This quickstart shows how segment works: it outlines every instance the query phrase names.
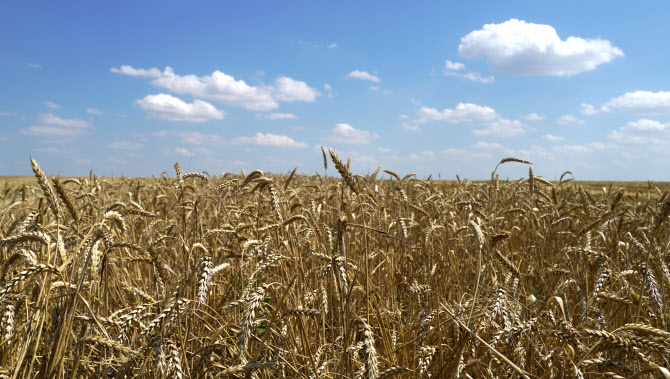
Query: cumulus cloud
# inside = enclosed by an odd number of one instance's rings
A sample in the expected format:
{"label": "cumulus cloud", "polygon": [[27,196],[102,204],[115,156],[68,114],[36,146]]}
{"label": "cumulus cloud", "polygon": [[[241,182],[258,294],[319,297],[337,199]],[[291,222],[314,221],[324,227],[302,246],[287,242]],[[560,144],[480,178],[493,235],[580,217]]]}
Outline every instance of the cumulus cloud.
{"label": "cumulus cloud", "polygon": [[280,101],[289,102],[300,101],[311,102],[315,100],[318,94],[318,92],[310,87],[305,83],[285,76],[281,76],[275,80],[275,87],[270,87],[272,91],[270,91],[275,99]]}
{"label": "cumulus cloud", "polygon": [[425,107],[421,107],[417,113],[419,123],[431,121],[438,121],[452,123],[493,120],[499,117],[496,111],[489,107],[470,103],[460,103],[453,109],[444,109],[441,111],[434,108]]}
{"label": "cumulus cloud", "polygon": [[382,82],[381,81],[381,79],[377,76],[364,71],[356,70],[355,70],[347,74],[345,78],[349,79],[351,78],[370,81],[376,83]]}
{"label": "cumulus cloud", "polygon": [[253,110],[267,111],[278,108],[280,101],[287,102],[300,101],[313,102],[319,94],[316,90],[310,87],[306,83],[284,76],[280,76],[274,81],[274,85],[259,85],[255,86],[249,85],[244,80],[237,80],[233,77],[217,70],[210,75],[206,76],[187,75],[183,76],[175,74],[172,68],[166,67],[162,72],[156,68],[146,69],[136,69],[129,66],[121,66],[121,68],[111,68],[112,72],[133,76],[153,78],[151,82],[155,86],[167,89],[177,94],[185,94],[234,106],[239,106]]}
{"label": "cumulus cloud", "polygon": [[509,137],[518,135],[526,133],[524,126],[519,120],[510,120],[502,118],[499,118],[488,123],[484,129],[476,129],[472,131],[476,135]]}
{"label": "cumulus cloud", "polygon": [[584,121],[577,119],[574,115],[568,114],[566,114],[559,117],[556,122],[561,125],[579,124],[583,124],[585,122]]}
{"label": "cumulus cloud", "polygon": [[61,105],[55,103],[51,101],[46,101],[43,103],[46,107],[57,110],[61,108]]}
{"label": "cumulus cloud", "polygon": [[110,148],[121,150],[136,150],[140,149],[144,146],[143,144],[138,142],[124,141],[116,141],[109,145]]}
{"label": "cumulus cloud", "polygon": [[628,92],[621,96],[612,99],[605,103],[603,107],[606,109],[617,109],[626,112],[637,114],[651,115],[658,114],[666,114],[670,113],[670,92],[664,91],[655,92],[643,91],[637,91],[633,92]]}
{"label": "cumulus cloud", "polygon": [[192,103],[187,103],[176,97],[166,94],[149,95],[137,101],[135,103],[148,113],[150,118],[154,118],[172,121],[197,122],[205,122],[212,119],[223,119],[225,114],[223,110],[218,110],[211,104],[201,100],[196,100]]}
{"label": "cumulus cloud", "polygon": [[483,83],[485,84],[494,82],[495,78],[492,76],[483,76],[476,72],[465,72],[466,66],[462,63],[446,60],[445,65],[444,74],[448,76],[453,76],[476,82]]}
{"label": "cumulus cloud", "polygon": [[264,134],[259,132],[252,137],[238,137],[232,140],[232,144],[247,144],[263,146],[285,148],[295,149],[296,148],[307,148],[306,144],[302,142],[297,142],[291,138],[285,135],[277,135],[268,133]]}
{"label": "cumulus cloud", "polygon": [[620,49],[612,45],[609,40],[599,39],[585,39],[578,37],[572,37],[562,40],[552,26],[548,25],[529,23],[514,18],[500,24],[485,24],[481,30],[474,30],[462,38],[458,50],[461,56],[470,59],[477,59],[486,58],[491,62],[493,69],[512,75],[551,75],[568,76],[591,70],[602,64],[624,55]]}
{"label": "cumulus cloud", "polygon": [[529,121],[541,121],[547,118],[546,117],[544,114],[531,113],[524,116],[522,117],[525,119]]}
{"label": "cumulus cloud", "polygon": [[560,136],[555,136],[550,134],[546,134],[541,138],[547,141],[554,142],[560,142],[565,140],[565,138]]}
{"label": "cumulus cloud", "polygon": [[331,131],[329,138],[329,140],[335,143],[350,144],[367,144],[380,137],[376,133],[372,133],[368,131],[356,129],[350,125],[345,123],[338,123]]}
{"label": "cumulus cloud", "polygon": [[101,115],[104,113],[98,109],[94,108],[88,108],[87,110],[87,114],[94,115]]}

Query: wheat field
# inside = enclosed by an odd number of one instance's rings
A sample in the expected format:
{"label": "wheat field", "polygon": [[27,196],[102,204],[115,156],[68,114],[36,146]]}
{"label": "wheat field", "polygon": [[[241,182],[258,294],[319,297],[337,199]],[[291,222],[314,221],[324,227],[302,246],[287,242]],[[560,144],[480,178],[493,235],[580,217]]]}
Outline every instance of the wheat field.
{"label": "wheat field", "polygon": [[7,186],[0,201],[1,280],[0,285],[0,378],[243,378],[482,378],[505,377],[544,378],[602,378],[669,377],[670,337],[667,318],[670,232],[668,192],[657,191],[657,196],[634,197],[614,188],[596,197],[564,174],[559,182],[550,182],[534,174],[530,161],[506,157],[498,165],[529,165],[528,179],[499,181],[496,166],[490,181],[445,183],[379,169],[369,176],[354,175],[335,152],[322,150],[324,171],[313,176],[265,174],[261,171],[212,177],[205,173],[183,173],[178,163],[174,174],[152,179],[48,178],[34,160],[30,160],[38,185]]}

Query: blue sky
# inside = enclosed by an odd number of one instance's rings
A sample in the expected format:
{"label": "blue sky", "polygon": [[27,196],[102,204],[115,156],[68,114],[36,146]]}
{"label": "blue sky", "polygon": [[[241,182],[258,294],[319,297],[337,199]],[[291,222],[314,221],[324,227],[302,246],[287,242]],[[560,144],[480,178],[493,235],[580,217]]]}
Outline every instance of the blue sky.
{"label": "blue sky", "polygon": [[[258,169],[275,173],[323,171],[320,145],[336,150],[343,159],[351,157],[354,172],[371,173],[379,165],[402,174],[448,178],[486,179],[501,157],[514,156],[533,161],[535,174],[553,180],[569,169],[578,180],[670,180],[670,51],[661,43],[669,33],[670,5],[664,2],[561,1],[381,2],[341,1],[242,2],[192,1],[40,2],[0,2],[0,175],[30,175],[29,155],[35,158],[49,175],[87,175],[90,169],[101,175],[148,176],[171,170],[176,161],[187,171],[206,171],[213,175]],[[527,167],[501,166],[502,177],[527,177]]]}

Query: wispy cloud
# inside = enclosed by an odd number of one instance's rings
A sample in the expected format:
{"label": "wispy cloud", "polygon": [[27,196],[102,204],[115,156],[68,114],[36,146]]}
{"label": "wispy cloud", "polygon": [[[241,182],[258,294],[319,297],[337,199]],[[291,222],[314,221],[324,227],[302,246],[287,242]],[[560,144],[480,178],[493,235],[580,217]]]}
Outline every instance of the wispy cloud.
{"label": "wispy cloud", "polygon": [[34,63],[27,63],[27,67],[35,69],[42,69],[43,67],[41,65]]}
{"label": "wispy cloud", "polygon": [[466,66],[462,63],[446,60],[445,65],[444,74],[448,76],[452,76],[461,78],[472,81],[486,84],[494,82],[495,78],[492,76],[483,76],[477,72],[466,72]]}
{"label": "wispy cloud", "polygon": [[556,122],[561,125],[580,124],[584,124],[584,121],[582,120],[577,119],[574,115],[570,114],[566,114],[557,118]]}
{"label": "wispy cloud", "polygon": [[33,135],[47,137],[72,137],[84,134],[91,128],[90,122],[80,119],[65,119],[57,116],[51,113],[42,114],[37,117],[37,120],[40,125],[34,125],[20,130],[20,133],[28,135]]}
{"label": "wispy cloud", "polygon": [[368,144],[379,137],[378,134],[363,130],[357,129],[346,123],[338,123],[331,131],[329,138],[330,142],[344,144]]}
{"label": "wispy cloud", "polygon": [[144,145],[144,144],[138,142],[124,141],[116,141],[109,145],[110,148],[121,150],[137,150],[141,149]]}
{"label": "wispy cloud", "polygon": [[542,140],[543,139],[550,142],[560,142],[565,140],[565,138],[560,136],[556,136],[551,134],[546,134],[542,136]]}
{"label": "wispy cloud", "polygon": [[489,136],[493,136],[510,137],[525,134],[526,130],[522,122],[518,120],[512,120],[501,118],[494,120],[487,123],[485,128],[481,129],[477,129],[473,130],[474,135]]}
{"label": "wispy cloud", "polygon": [[355,70],[347,74],[345,78],[350,79],[352,78],[355,79],[365,80],[377,83],[381,82],[381,79],[377,76],[369,73],[365,71]]}
{"label": "wispy cloud", "polygon": [[251,137],[237,137],[232,140],[232,144],[245,144],[263,146],[272,147],[287,148],[289,149],[306,148],[308,145],[302,142],[297,142],[291,138],[285,135],[277,135],[269,133],[264,134],[259,132]]}
{"label": "wispy cloud", "polygon": [[529,113],[531,114],[524,115],[523,118],[529,121],[533,121],[533,122],[537,121],[541,121],[546,119],[546,115],[535,113]]}
{"label": "wispy cloud", "polygon": [[51,113],[39,115],[37,119],[41,123],[66,127],[86,128],[91,126],[90,122],[80,119],[64,119],[57,116]]}
{"label": "wispy cloud", "polygon": [[98,109],[94,108],[88,108],[87,110],[87,114],[92,115],[101,115],[104,113]]}
{"label": "wispy cloud", "polygon": [[51,101],[46,101],[43,103],[46,107],[57,110],[61,108],[61,105],[55,103]]}
{"label": "wispy cloud", "polygon": [[257,117],[258,117],[270,120],[288,120],[297,119],[297,116],[293,114],[289,113],[272,113],[268,114],[258,114]]}

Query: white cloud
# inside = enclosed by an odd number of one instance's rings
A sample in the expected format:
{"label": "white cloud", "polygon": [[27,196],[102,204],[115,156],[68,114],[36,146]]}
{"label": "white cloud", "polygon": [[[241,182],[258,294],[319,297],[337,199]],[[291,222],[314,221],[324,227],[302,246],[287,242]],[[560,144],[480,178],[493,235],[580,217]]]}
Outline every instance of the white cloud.
{"label": "white cloud", "polygon": [[78,119],[64,119],[57,116],[51,113],[43,114],[38,116],[38,121],[41,123],[58,126],[78,128],[86,128],[91,126],[89,122],[84,120]]}
{"label": "white cloud", "polygon": [[324,83],[323,89],[326,91],[332,91],[332,87],[327,83]]}
{"label": "white cloud", "polygon": [[42,66],[38,64],[34,63],[27,63],[27,66],[34,69],[42,69]]}
{"label": "white cloud", "polygon": [[379,138],[378,134],[367,131],[356,129],[350,125],[345,123],[338,123],[331,131],[329,138],[330,141],[335,143],[350,144],[367,144],[371,142],[375,139]]}
{"label": "white cloud", "polygon": [[117,141],[109,145],[110,148],[121,150],[137,150],[143,147],[144,146],[143,144],[138,142],[124,141]]}
{"label": "white cloud", "polygon": [[542,139],[552,142],[560,142],[565,140],[565,138],[560,136],[556,136],[549,134],[544,134],[546,135],[542,136]]}
{"label": "white cloud", "polygon": [[106,160],[111,163],[117,165],[127,165],[129,162],[126,160],[114,157],[108,157]]}
{"label": "white cloud", "polygon": [[420,154],[412,153],[408,155],[408,159],[418,161],[430,161],[435,160],[436,155],[433,151],[429,150],[423,150]]}
{"label": "white cloud", "polygon": [[271,113],[266,115],[260,114],[256,116],[271,120],[280,120],[293,119],[297,119],[297,116],[293,114],[289,113]]}
{"label": "white cloud", "polygon": [[484,150],[499,150],[508,151],[510,150],[501,144],[496,142],[494,142],[488,143],[483,141],[479,141],[471,147]]}
{"label": "white cloud", "polygon": [[379,146],[381,147],[377,147],[377,151],[379,151],[381,153],[390,153],[391,151],[391,149],[386,148]]}
{"label": "white cloud", "polygon": [[441,154],[448,155],[464,155],[468,152],[464,149],[452,148],[448,148],[440,151]]}
{"label": "white cloud", "polygon": [[34,135],[48,137],[72,137],[86,133],[89,128],[91,128],[91,124],[87,121],[79,119],[64,119],[50,113],[38,115],[37,120],[41,125],[30,126],[20,130],[20,133],[28,135]]}
{"label": "white cloud", "polygon": [[580,113],[587,116],[592,116],[597,114],[601,111],[597,109],[592,105],[587,103],[580,103]]}
{"label": "white cloud", "polygon": [[285,76],[281,76],[275,80],[275,86],[271,91],[275,99],[280,101],[289,102],[298,101],[313,102],[318,95],[317,91],[310,87],[305,83]]}
{"label": "white cloud", "polygon": [[87,114],[94,115],[101,115],[104,113],[98,109],[94,108],[88,108],[87,110]]}
{"label": "white cloud", "polygon": [[51,101],[45,101],[43,104],[47,107],[52,109],[56,109],[56,110],[61,108],[61,106],[60,105],[55,103]]}
{"label": "white cloud", "polygon": [[479,73],[475,72],[471,72],[460,75],[456,75],[458,76],[468,80],[485,84],[491,83],[495,81],[495,77],[493,76],[481,76]]}
{"label": "white cloud", "polygon": [[16,112],[12,112],[0,111],[0,116],[4,117],[8,117],[15,116],[18,114]]}
{"label": "white cloud", "polygon": [[608,110],[612,108],[635,114],[646,114],[650,115],[657,114],[666,114],[670,113],[670,92],[664,91],[655,92],[643,91],[637,91],[633,92],[628,92],[621,96],[609,100],[603,107]]}
{"label": "white cloud", "polygon": [[377,83],[381,82],[381,79],[377,76],[364,71],[355,70],[351,72],[344,78],[348,79],[353,78],[363,80],[367,80],[372,82]]}
{"label": "white cloud", "polygon": [[453,109],[445,109],[441,111],[434,108],[421,107],[417,113],[419,117],[418,122],[436,121],[440,121],[452,123],[472,122],[473,121],[492,120],[498,118],[497,112],[491,108],[486,106],[481,106],[470,103],[460,103]]}
{"label": "white cloud", "polygon": [[498,136],[502,136],[509,137],[527,133],[523,125],[520,121],[516,120],[511,120],[500,118],[499,119],[492,121],[488,124],[486,128],[473,130],[474,135]]}
{"label": "white cloud", "polygon": [[608,135],[608,139],[615,141],[622,144],[651,145],[670,145],[670,123],[664,124],[654,120],[644,119],[640,120],[629,122],[624,126],[612,131]]}
{"label": "white cloud", "polygon": [[525,119],[529,121],[541,121],[545,119],[546,119],[546,115],[534,113],[531,113],[524,116],[522,117]]}
{"label": "white cloud", "polygon": [[378,86],[370,86],[369,88],[374,91],[377,91],[382,87]]}
{"label": "white cloud", "polygon": [[579,145],[557,145],[552,147],[551,150],[556,152],[563,153],[589,153],[602,150],[609,149],[613,149],[618,147],[613,144],[605,144],[601,142],[592,142],[587,144]]}
{"label": "white cloud", "polygon": [[175,74],[172,68],[168,67],[162,72],[155,68],[147,69],[135,69],[129,66],[121,66],[120,70],[112,67],[111,72],[135,76],[154,78],[151,83],[155,86],[165,88],[177,94],[187,94],[197,97],[235,106],[239,106],[253,110],[271,110],[279,107],[279,101],[289,102],[298,101],[313,102],[319,94],[316,90],[310,87],[306,83],[284,76],[280,76],[274,81],[274,85],[264,85],[252,86],[220,71],[214,71],[211,75],[199,77],[195,75],[180,76]]}
{"label": "white cloud", "polygon": [[463,78],[472,81],[483,83],[485,84],[494,82],[495,78],[492,76],[483,76],[476,72],[463,72],[466,68],[465,64],[449,61],[451,60],[446,60],[444,74],[448,76],[453,76]]}
{"label": "white cloud", "polygon": [[515,19],[511,19],[501,24],[487,24],[480,30],[473,31],[462,38],[458,49],[461,56],[470,59],[488,58],[493,68],[511,75],[564,75],[568,76],[595,69],[600,64],[609,62],[617,57],[624,56],[623,52],[608,41],[603,39],[585,39],[577,37],[569,37],[562,41],[552,26],[548,25],[529,23]]}
{"label": "white cloud", "polygon": [[212,119],[224,119],[225,112],[217,109],[209,103],[200,100],[196,100],[192,103],[187,103],[171,95],[162,93],[157,95],[149,95],[137,101],[135,103],[148,113],[150,117],[160,119],[172,121],[197,122],[205,122]]}
{"label": "white cloud", "polygon": [[403,122],[402,124],[401,122],[401,127],[406,130],[414,132],[421,133],[421,130],[419,126],[415,123]]}
{"label": "white cloud", "polygon": [[52,136],[59,136],[63,137],[68,136],[74,136],[84,134],[85,130],[77,128],[69,128],[54,126],[30,126],[20,131],[23,134],[29,135]]}
{"label": "white cloud", "polygon": [[206,134],[191,130],[187,131],[178,131],[160,130],[148,136],[149,137],[167,137],[174,136],[180,138],[180,142],[186,144],[197,145],[223,146],[226,142],[222,136],[214,134]]}
{"label": "white cloud", "polygon": [[561,125],[578,124],[582,124],[585,122],[584,121],[577,119],[574,115],[568,114],[566,114],[559,117],[556,122]]}
{"label": "white cloud", "polygon": [[264,134],[259,132],[252,137],[238,137],[232,140],[232,144],[249,144],[254,145],[287,148],[295,149],[296,148],[307,148],[306,144],[302,142],[297,142],[285,135],[277,135],[268,133]]}
{"label": "white cloud", "polygon": [[334,49],[338,47],[338,44],[336,43],[332,43],[328,45],[327,48],[330,49]]}
{"label": "white cloud", "polygon": [[[145,69],[136,69],[128,65],[123,65],[119,68],[110,68],[110,72],[121,74],[132,76],[143,77],[157,78],[162,75],[161,71],[156,68],[151,68],[147,70]],[[166,68],[167,73],[168,68]]]}
{"label": "white cloud", "polygon": [[181,155],[190,157],[195,155],[194,153],[185,148],[179,147],[178,147],[174,149],[174,152]]}
{"label": "white cloud", "polygon": [[458,71],[463,70],[467,67],[462,63],[456,62],[449,61],[451,60],[446,60],[445,63],[445,67],[447,70],[454,71]]}

